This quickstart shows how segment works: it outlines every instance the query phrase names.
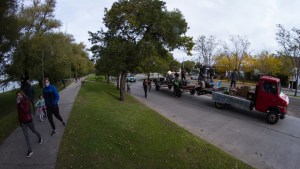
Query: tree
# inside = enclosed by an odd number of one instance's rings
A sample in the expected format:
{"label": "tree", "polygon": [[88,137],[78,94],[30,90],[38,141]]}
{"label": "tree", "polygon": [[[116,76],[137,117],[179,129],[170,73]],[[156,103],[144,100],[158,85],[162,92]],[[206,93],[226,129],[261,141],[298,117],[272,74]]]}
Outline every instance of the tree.
{"label": "tree", "polygon": [[183,62],[184,66],[184,69],[187,71],[185,72],[190,72],[195,66],[195,62],[193,61],[188,60]]}
{"label": "tree", "polygon": [[19,21],[22,27],[22,30],[23,36],[27,36],[31,37],[31,36],[39,34],[42,35],[45,33],[50,32],[61,26],[61,22],[59,20],[55,19],[54,12],[56,4],[56,0],[47,0],[43,3],[39,0],[33,0],[33,2],[30,6],[26,7],[20,12],[19,17]]}
{"label": "tree", "polygon": [[221,73],[225,73],[227,70],[227,72],[235,69],[234,68],[233,62],[230,61],[234,59],[228,54],[230,53],[221,53],[217,55],[216,54],[215,61],[215,65],[217,72]]}
{"label": "tree", "polygon": [[[199,57],[201,57],[202,56],[204,60],[203,64],[207,66],[211,66],[213,62],[213,58],[215,50],[218,45],[217,41],[216,43],[216,38],[214,36],[210,36],[207,38],[203,35],[196,40],[195,46],[195,50],[199,52]],[[200,58],[199,59],[200,61]]]}
{"label": "tree", "polygon": [[[124,96],[126,75],[128,71],[132,72],[145,62],[149,61],[149,58],[157,57],[162,58],[168,58],[168,50],[173,50],[177,48],[184,48],[188,52],[192,49],[193,45],[192,38],[184,35],[188,29],[187,24],[179,10],[167,11],[165,4],[165,2],[157,0],[120,0],[113,4],[110,10],[105,9],[104,23],[107,28],[107,32],[101,31],[94,33],[90,32],[91,40],[94,45],[102,46],[104,49],[112,39],[115,41],[113,49],[116,54],[113,59],[119,62],[117,70],[120,70],[121,77],[120,96],[120,100],[125,100]],[[99,54],[102,49],[99,47]]]}
{"label": "tree", "polygon": [[256,60],[255,67],[259,70],[261,74],[266,75],[275,76],[278,72],[279,74],[281,64],[280,61],[280,59],[273,54],[269,54],[267,51],[263,51],[257,56]]}
{"label": "tree", "polygon": [[296,28],[293,28],[291,32],[287,30],[280,24],[277,25],[278,30],[276,34],[276,39],[278,43],[281,47],[281,50],[278,52],[280,56],[281,55],[290,57],[292,62],[293,67],[291,67],[295,70],[293,74],[296,80],[296,85],[295,96],[297,96],[298,82],[299,77],[300,61],[299,57],[300,55],[300,29]]}
{"label": "tree", "polygon": [[240,67],[244,58],[248,55],[248,52],[247,52],[250,45],[250,42],[245,38],[243,38],[238,35],[236,36],[232,36],[230,40],[232,44],[233,49],[232,47],[231,53],[233,57],[233,60],[232,60],[235,65],[234,66],[236,67],[233,67],[239,71],[240,71]]}
{"label": "tree", "polygon": [[0,75],[4,75],[6,71],[11,55],[19,37],[19,23],[17,18],[18,6],[18,0],[3,0],[0,4]]}
{"label": "tree", "polygon": [[[36,63],[41,63],[41,57],[36,58],[33,54],[38,52],[40,57],[42,54],[42,49],[39,44],[42,43],[44,44],[45,40],[44,35],[52,31],[60,26],[60,21],[55,19],[53,14],[55,6],[56,0],[46,0],[44,4],[39,0],[34,0],[32,4],[26,7],[22,7],[21,11],[18,14],[18,19],[20,27],[20,38],[16,47],[12,54],[13,57],[9,61],[14,64],[9,65],[6,73],[10,75],[10,80],[16,80],[16,75],[25,74],[28,76],[30,75],[32,80],[33,77],[32,72],[36,72],[35,67],[32,68],[32,65],[36,65]],[[49,48],[49,46],[44,46],[44,48]],[[23,68],[23,70],[19,69]]]}
{"label": "tree", "polygon": [[216,56],[215,60],[215,64],[218,71],[223,73],[227,71],[232,71],[236,68],[239,73],[241,69],[242,64],[244,66],[243,60],[249,56],[248,51],[248,49],[250,45],[249,41],[245,38],[243,38],[238,35],[236,36],[231,36],[230,41],[230,45],[225,42],[222,43],[222,47],[219,52]]}
{"label": "tree", "polygon": [[73,74],[84,75],[93,70],[93,63],[89,60],[88,55],[83,44],[76,44],[72,35],[56,32],[55,33],[56,28],[59,28],[61,24],[59,20],[55,19],[53,14],[55,7],[55,0],[47,0],[42,4],[40,0],[36,0],[28,6],[23,8],[18,15],[18,19],[21,27],[20,33],[20,37],[17,44],[12,52],[11,57],[7,66],[6,72],[9,76],[9,80],[17,80],[25,74],[32,79],[39,80],[41,83],[44,75],[50,77],[52,81],[57,81],[67,77],[73,77]]}

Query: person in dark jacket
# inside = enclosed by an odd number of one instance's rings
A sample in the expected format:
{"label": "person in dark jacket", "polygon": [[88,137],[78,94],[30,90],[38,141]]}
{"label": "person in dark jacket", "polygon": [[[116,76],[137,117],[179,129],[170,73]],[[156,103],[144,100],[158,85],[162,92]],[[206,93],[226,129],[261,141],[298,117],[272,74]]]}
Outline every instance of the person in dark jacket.
{"label": "person in dark jacket", "polygon": [[230,84],[230,88],[232,88],[232,85],[235,89],[236,87],[236,83],[238,79],[238,75],[237,70],[236,68],[232,73],[231,71],[230,77],[231,83]]}
{"label": "person in dark jacket", "polygon": [[24,79],[21,84],[21,89],[25,94],[28,98],[31,104],[30,105],[30,110],[32,114],[35,114],[34,107],[35,91],[33,87],[28,79]]}
{"label": "person in dark jacket", "polygon": [[30,143],[28,128],[38,137],[38,143],[41,144],[42,144],[42,138],[40,134],[35,128],[30,111],[30,102],[27,96],[20,90],[16,92],[17,100],[17,109],[20,126],[22,129],[24,135],[28,150],[27,155],[26,157],[29,158],[33,153]]}
{"label": "person in dark jacket", "polygon": [[53,119],[53,115],[59,120],[61,121],[64,126],[66,126],[66,124],[61,116],[60,116],[58,103],[59,99],[59,94],[57,89],[54,85],[50,85],[49,77],[44,79],[45,86],[43,89],[43,95],[47,109],[47,111],[48,119],[50,123],[53,130],[51,134],[52,137],[57,132]]}
{"label": "person in dark jacket", "polygon": [[147,98],[148,82],[147,79],[144,79],[143,84],[143,86],[145,94],[145,98]]}

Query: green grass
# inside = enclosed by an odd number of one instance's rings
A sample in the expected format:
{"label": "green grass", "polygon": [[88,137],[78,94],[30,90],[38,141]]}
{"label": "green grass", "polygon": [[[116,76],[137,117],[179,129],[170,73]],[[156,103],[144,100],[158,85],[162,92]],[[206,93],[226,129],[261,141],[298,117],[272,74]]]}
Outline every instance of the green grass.
{"label": "green grass", "polygon": [[[4,143],[3,142],[11,133],[13,131],[17,128],[19,124],[16,107],[16,90],[12,90],[14,91],[3,92],[5,93],[0,93],[0,140],[0,144]],[[34,86],[36,97],[36,98],[40,95],[42,94],[42,88],[41,88],[37,85]],[[62,88],[62,86],[59,82],[57,85],[59,90],[63,89]],[[65,85],[69,85],[71,81],[67,81]]]}
{"label": "green grass", "polygon": [[0,96],[0,108],[1,106],[0,115],[0,125],[1,123],[0,132],[0,141],[1,145],[2,143],[7,136],[18,126],[18,121],[16,109],[16,98],[15,91],[11,91],[9,92],[1,93]]}
{"label": "green grass", "polygon": [[81,88],[76,100],[68,122],[60,147],[56,168],[61,169],[67,168],[110,169],[132,169],[136,168],[149,169],[161,168],[159,169],[178,168],[187,169],[200,168],[207,169],[214,168],[218,169],[235,168],[251,168],[251,167],[205,141],[198,138],[166,119],[156,112],[140,103],[130,96],[128,96],[126,101],[122,102],[117,99],[119,93],[115,90],[115,86],[109,85],[102,83],[86,82],[85,86]]}

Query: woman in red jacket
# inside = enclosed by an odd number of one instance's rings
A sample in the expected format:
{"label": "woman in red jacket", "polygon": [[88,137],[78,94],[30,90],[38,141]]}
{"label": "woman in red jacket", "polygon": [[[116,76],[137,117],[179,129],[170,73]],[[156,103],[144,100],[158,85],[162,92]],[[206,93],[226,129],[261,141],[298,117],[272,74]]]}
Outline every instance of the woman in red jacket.
{"label": "woman in red jacket", "polygon": [[42,144],[42,138],[39,132],[35,129],[34,125],[30,111],[30,101],[25,94],[21,91],[17,91],[16,93],[17,97],[17,108],[20,126],[22,129],[23,133],[25,137],[26,143],[28,148],[27,157],[28,158],[33,154],[30,143],[28,128],[35,134],[37,135],[39,144]]}

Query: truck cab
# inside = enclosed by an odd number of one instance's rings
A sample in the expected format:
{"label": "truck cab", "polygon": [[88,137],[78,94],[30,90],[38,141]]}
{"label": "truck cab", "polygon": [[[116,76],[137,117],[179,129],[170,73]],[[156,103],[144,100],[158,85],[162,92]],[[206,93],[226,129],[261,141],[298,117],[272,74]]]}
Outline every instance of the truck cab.
{"label": "truck cab", "polygon": [[256,87],[255,98],[255,109],[261,112],[263,112],[267,113],[267,121],[272,124],[275,124],[278,120],[279,118],[283,119],[285,116],[287,112],[287,105],[289,104],[289,100],[288,96],[283,93],[282,94],[280,79],[274,77],[268,76],[262,76],[259,80],[259,81]]}

